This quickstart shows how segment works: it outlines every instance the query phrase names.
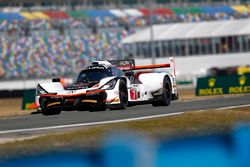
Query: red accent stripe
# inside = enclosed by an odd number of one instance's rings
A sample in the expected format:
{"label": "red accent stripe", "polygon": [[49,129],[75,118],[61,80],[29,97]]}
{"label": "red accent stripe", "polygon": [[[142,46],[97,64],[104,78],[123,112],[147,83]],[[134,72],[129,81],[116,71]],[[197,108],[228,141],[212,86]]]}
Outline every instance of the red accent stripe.
{"label": "red accent stripe", "polygon": [[93,94],[98,93],[106,91],[104,90],[98,89],[100,90],[96,90],[83,93],[71,94],[63,94],[59,95],[55,94],[42,94],[41,97],[71,97],[83,95]]}
{"label": "red accent stripe", "polygon": [[113,102],[117,97],[118,99],[118,96],[112,99],[104,101],[107,102],[111,102],[109,103]]}
{"label": "red accent stripe", "polygon": [[176,78],[176,64],[175,57],[173,58],[174,64],[174,75]]}
{"label": "red accent stripe", "polygon": [[159,68],[163,68],[170,67],[170,64],[153,64],[155,65],[150,65],[136,66],[135,65],[134,70],[149,69]]}

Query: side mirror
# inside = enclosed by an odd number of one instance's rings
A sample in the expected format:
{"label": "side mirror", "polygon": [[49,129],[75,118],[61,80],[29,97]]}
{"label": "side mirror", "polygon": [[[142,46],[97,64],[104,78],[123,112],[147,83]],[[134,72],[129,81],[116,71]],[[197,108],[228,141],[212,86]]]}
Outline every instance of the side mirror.
{"label": "side mirror", "polygon": [[53,77],[52,82],[60,82],[60,78],[54,78]]}

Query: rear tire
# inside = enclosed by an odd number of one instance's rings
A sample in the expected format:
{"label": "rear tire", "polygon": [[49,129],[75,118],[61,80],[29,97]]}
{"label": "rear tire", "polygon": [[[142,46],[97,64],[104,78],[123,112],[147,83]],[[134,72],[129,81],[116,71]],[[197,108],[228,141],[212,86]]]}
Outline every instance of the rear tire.
{"label": "rear tire", "polygon": [[124,80],[120,80],[119,83],[119,94],[120,104],[116,105],[110,107],[110,110],[122,110],[127,108],[128,104],[128,91],[127,86]]}
{"label": "rear tire", "polygon": [[160,99],[152,103],[153,106],[166,106],[170,105],[172,98],[172,88],[171,83],[168,77],[166,75],[164,78],[163,85],[163,89],[162,87],[163,92],[161,96],[160,95]]}

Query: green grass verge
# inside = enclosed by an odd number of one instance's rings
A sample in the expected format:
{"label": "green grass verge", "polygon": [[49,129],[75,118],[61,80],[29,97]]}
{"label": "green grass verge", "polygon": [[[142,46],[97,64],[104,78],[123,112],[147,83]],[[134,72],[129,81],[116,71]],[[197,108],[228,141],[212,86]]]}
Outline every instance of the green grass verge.
{"label": "green grass verge", "polygon": [[241,122],[250,122],[250,107],[245,107],[241,108],[226,110],[213,110],[202,112],[188,112],[181,115],[136,121],[110,124],[86,127],[73,131],[55,134],[49,134],[49,135],[32,139],[3,144],[0,144],[0,157],[5,158],[12,156],[18,156],[51,151],[72,149],[93,148],[98,147],[100,143],[108,133],[115,131],[124,131],[125,136],[127,131],[134,131],[137,135],[138,139],[145,135],[150,137],[155,140],[180,138],[184,137],[214,133],[229,133],[236,123]]}

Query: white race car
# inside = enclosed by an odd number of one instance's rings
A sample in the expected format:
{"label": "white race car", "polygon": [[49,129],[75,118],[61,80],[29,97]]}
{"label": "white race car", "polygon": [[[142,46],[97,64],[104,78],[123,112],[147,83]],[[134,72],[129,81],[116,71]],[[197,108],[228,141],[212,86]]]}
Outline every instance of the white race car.
{"label": "white race car", "polygon": [[[38,111],[41,111],[45,115],[59,114],[63,110],[86,110],[93,111],[111,109],[125,109],[128,105],[140,102],[145,102],[150,103],[154,106],[168,106],[172,100],[178,99],[178,94],[176,86],[176,79],[174,58],[169,58],[169,64],[159,64],[139,66],[135,66],[135,61],[133,60],[96,61],[80,72],[75,83],[69,87],[65,87],[61,84],[60,79],[52,79],[52,82],[46,83],[38,83],[36,91],[36,104],[38,107]],[[164,72],[144,71],[146,70],[155,68],[167,68]]]}

